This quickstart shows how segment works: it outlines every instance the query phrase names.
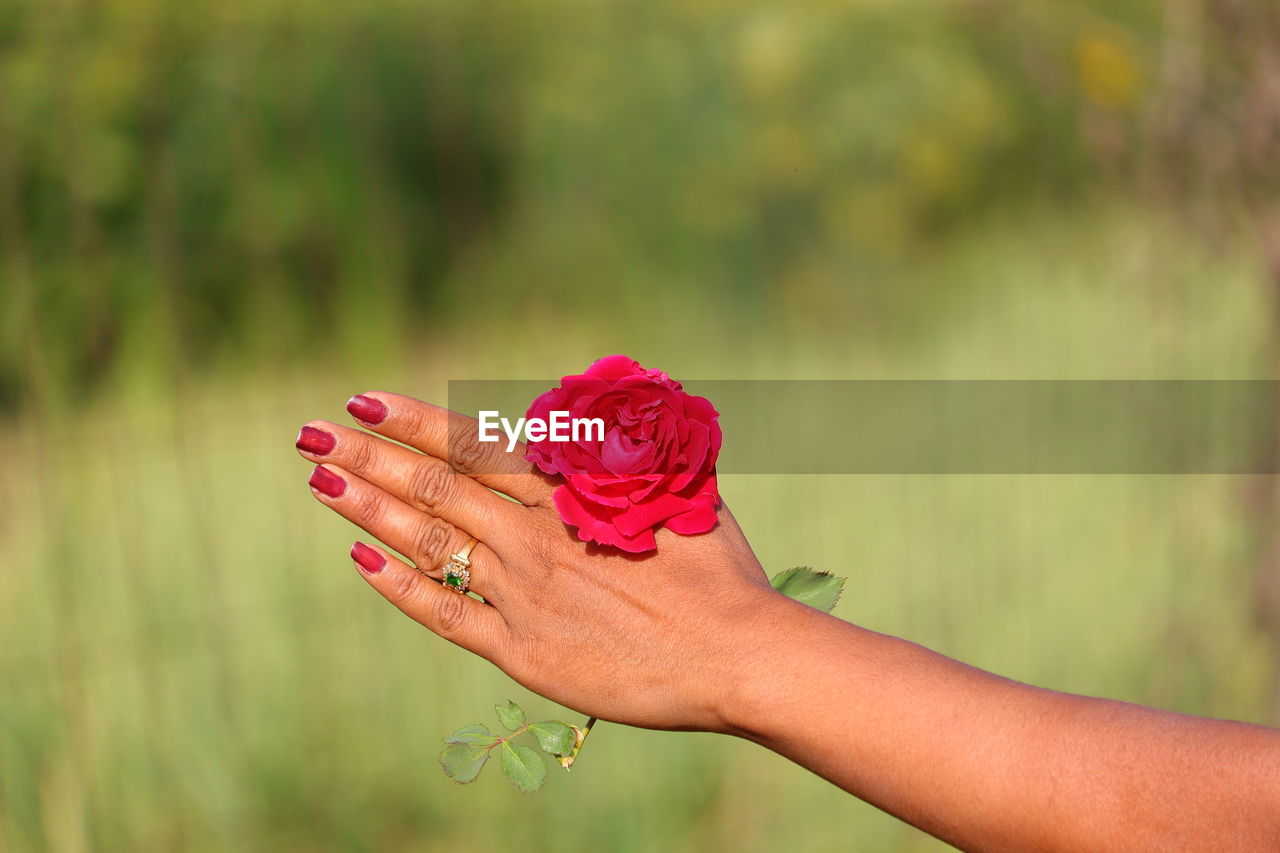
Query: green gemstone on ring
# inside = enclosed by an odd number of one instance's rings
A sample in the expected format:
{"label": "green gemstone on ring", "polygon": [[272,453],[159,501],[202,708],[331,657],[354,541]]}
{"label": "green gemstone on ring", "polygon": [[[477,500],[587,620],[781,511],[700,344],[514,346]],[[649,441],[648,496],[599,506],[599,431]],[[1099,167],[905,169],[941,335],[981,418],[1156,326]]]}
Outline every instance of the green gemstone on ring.
{"label": "green gemstone on ring", "polygon": [[449,573],[445,575],[445,584],[451,587],[460,587],[462,583],[462,576],[459,574]]}

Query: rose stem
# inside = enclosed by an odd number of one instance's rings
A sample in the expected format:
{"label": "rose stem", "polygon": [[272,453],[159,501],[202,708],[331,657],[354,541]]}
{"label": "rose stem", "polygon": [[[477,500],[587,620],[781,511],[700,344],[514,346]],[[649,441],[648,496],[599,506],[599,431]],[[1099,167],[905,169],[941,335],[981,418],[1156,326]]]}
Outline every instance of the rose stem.
{"label": "rose stem", "polygon": [[569,755],[561,758],[560,762],[563,768],[567,770],[571,768],[579,753],[586,738],[594,724],[597,722],[597,718],[593,716],[588,719],[581,727],[575,727],[576,740],[575,745]]}

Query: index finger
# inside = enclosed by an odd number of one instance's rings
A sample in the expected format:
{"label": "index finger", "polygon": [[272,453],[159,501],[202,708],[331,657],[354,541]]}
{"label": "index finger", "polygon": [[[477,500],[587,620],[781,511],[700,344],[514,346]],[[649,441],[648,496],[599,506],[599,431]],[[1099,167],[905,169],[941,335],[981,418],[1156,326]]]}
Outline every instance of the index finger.
{"label": "index finger", "polygon": [[528,506],[549,505],[554,482],[525,459],[525,444],[519,443],[508,453],[505,442],[480,442],[478,435],[478,423],[475,419],[411,397],[380,391],[373,391],[350,398],[346,409],[362,426],[449,463],[455,470]]}

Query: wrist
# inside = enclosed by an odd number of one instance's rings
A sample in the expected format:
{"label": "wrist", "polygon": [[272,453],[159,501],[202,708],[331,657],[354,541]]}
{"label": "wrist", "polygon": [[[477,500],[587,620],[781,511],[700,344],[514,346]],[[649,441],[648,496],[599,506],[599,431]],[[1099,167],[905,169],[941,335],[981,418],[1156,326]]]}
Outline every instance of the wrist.
{"label": "wrist", "polygon": [[789,713],[790,704],[797,698],[796,674],[800,671],[812,671],[800,660],[807,659],[821,646],[823,630],[831,625],[853,627],[818,610],[798,602],[766,586],[751,595],[726,631],[732,639],[727,645],[727,659],[719,669],[720,675],[712,686],[716,731],[766,744],[772,740]]}

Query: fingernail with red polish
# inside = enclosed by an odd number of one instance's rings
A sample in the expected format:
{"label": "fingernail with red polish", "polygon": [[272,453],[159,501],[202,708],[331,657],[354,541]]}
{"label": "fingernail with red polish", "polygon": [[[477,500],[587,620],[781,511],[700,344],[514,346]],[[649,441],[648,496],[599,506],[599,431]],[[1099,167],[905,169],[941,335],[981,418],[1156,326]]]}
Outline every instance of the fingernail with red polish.
{"label": "fingernail with red polish", "polygon": [[355,542],[351,549],[350,556],[366,574],[377,574],[384,568],[386,561],[385,557],[370,547],[360,542]]}
{"label": "fingernail with red polish", "polygon": [[344,493],[347,483],[342,477],[323,467],[317,466],[314,470],[309,480],[310,486],[325,495],[332,498],[338,498]]}
{"label": "fingernail with red polish", "polygon": [[332,451],[336,444],[336,437],[327,431],[309,426],[303,426],[300,431],[295,442],[297,448],[305,452],[315,455],[326,455]]}
{"label": "fingernail with red polish", "polygon": [[388,413],[386,405],[380,401],[363,395],[356,395],[349,399],[346,407],[349,413],[357,419],[363,422],[376,425],[382,422],[386,417]]}

